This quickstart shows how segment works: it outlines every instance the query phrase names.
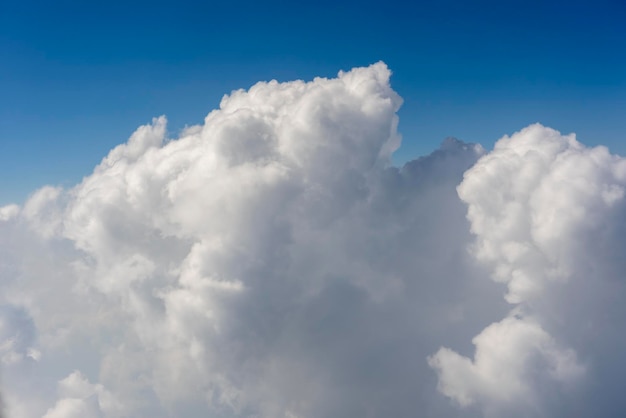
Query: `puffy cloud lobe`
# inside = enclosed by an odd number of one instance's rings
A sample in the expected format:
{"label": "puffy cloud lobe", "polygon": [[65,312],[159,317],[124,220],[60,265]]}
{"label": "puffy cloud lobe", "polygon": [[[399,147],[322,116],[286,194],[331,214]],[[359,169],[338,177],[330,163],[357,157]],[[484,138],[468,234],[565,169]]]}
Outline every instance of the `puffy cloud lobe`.
{"label": "puffy cloud lobe", "polygon": [[440,372],[439,388],[442,393],[454,399],[462,406],[468,406],[479,400],[489,407],[493,404],[509,406],[519,402],[525,403],[524,408],[532,407],[536,402],[534,388],[537,384],[535,378],[531,377],[535,369],[541,370],[547,376],[542,376],[565,382],[579,377],[585,370],[576,362],[575,353],[571,350],[564,350],[558,347],[552,337],[531,319],[511,316],[489,326],[472,340],[477,350],[473,361],[447,348],[440,349],[435,356],[429,358],[429,364]]}
{"label": "puffy cloud lobe", "polygon": [[15,216],[19,214],[20,209],[18,205],[12,204],[11,205],[7,205],[2,207],[0,207],[0,221],[7,221],[15,217]]}
{"label": "puffy cloud lobe", "polygon": [[[614,233],[621,230],[624,220],[624,188],[626,184],[626,160],[610,154],[605,147],[586,148],[571,135],[566,136],[537,124],[499,141],[492,152],[482,158],[467,172],[458,188],[460,198],[467,203],[472,232],[476,237],[471,252],[492,271],[492,278],[507,285],[506,301],[518,307],[503,320],[487,327],[473,339],[476,350],[473,361],[444,347],[428,360],[439,373],[439,390],[462,405],[478,402],[495,417],[502,413],[502,403],[515,404],[525,412],[531,406],[542,405],[534,414],[554,417],[554,411],[546,412],[546,400],[538,399],[550,380],[572,388],[586,373],[595,374],[612,362],[617,371],[625,368],[615,356],[610,359],[590,350],[589,341],[602,339],[601,345],[617,343],[608,330],[617,325],[616,318],[602,314],[605,329],[600,333],[579,328],[580,322],[600,320],[598,312],[612,311],[609,293],[623,294],[623,280],[615,259],[610,253],[623,251],[625,242]],[[582,393],[592,394],[594,377],[588,376]],[[622,402],[613,397],[610,402],[614,405]],[[584,304],[572,303],[583,298]]]}
{"label": "puffy cloud lobe", "polygon": [[[381,63],[309,82],[263,83],[229,94],[201,125],[189,127],[176,139],[168,138],[164,116],[137,130],[126,143],[114,148],[84,181],[69,190],[44,186],[23,205],[0,208],[0,296],[8,318],[1,338],[23,337],[10,348],[23,360],[4,365],[5,396],[12,417],[172,417],[303,417],[424,416],[429,417],[480,416],[481,409],[457,408],[436,390],[464,405],[479,404],[485,411],[523,414],[533,407],[557,412],[571,397],[547,405],[535,385],[548,389],[580,379],[602,379],[606,363],[593,363],[608,334],[592,322],[586,335],[599,336],[600,346],[579,343],[569,321],[559,321],[559,313],[576,314],[566,302],[578,296],[590,314],[607,289],[597,290],[593,298],[579,296],[588,282],[571,275],[585,259],[579,256],[585,245],[572,245],[565,251],[545,231],[551,222],[526,216],[537,206],[543,213],[554,206],[533,197],[561,156],[578,149],[583,163],[591,152],[619,166],[619,158],[591,150],[542,127],[531,127],[535,141],[511,138],[510,143],[540,154],[535,163],[544,170],[536,174],[523,157],[507,150],[505,139],[488,156],[480,146],[449,139],[433,153],[395,169],[389,160],[400,143],[396,113],[402,101],[389,85],[390,71]],[[602,228],[621,205],[620,182],[605,182],[607,174],[589,178],[598,191],[573,198],[599,219],[593,223],[585,212],[558,227],[559,234],[617,244],[618,236]],[[512,314],[493,283],[483,279],[485,266],[509,286],[508,301],[518,305]],[[475,337],[476,355],[474,361],[440,345],[468,350],[473,335],[491,321],[506,316]],[[519,201],[518,215],[504,216],[489,204],[510,205],[510,196]],[[616,277],[616,261],[606,257],[602,277]],[[511,278],[515,271],[528,275],[531,284]],[[616,329],[617,310],[607,323],[607,330]],[[520,162],[508,172],[505,157]],[[554,291],[567,279],[567,292]],[[546,200],[556,196],[546,188]]]}
{"label": "puffy cloud lobe", "polygon": [[469,171],[459,189],[459,195],[468,205],[468,216],[477,239],[474,249],[477,258],[492,265],[495,279],[507,283],[509,290],[507,298],[511,303],[518,303],[533,297],[533,292],[541,293],[544,281],[564,279],[571,275],[577,250],[575,246],[580,234],[587,229],[596,227],[611,208],[623,199],[626,176],[626,160],[612,155],[603,147],[587,149],[575,140],[573,135],[561,136],[558,132],[534,124],[510,138],[506,137],[498,142],[493,152],[486,156]]}
{"label": "puffy cloud lobe", "polygon": [[43,418],[98,418],[106,416],[119,416],[119,410],[120,406],[112,395],[101,385],[92,385],[79,371],[75,371],[59,382],[59,392],[60,398],[55,405],[46,412]]}

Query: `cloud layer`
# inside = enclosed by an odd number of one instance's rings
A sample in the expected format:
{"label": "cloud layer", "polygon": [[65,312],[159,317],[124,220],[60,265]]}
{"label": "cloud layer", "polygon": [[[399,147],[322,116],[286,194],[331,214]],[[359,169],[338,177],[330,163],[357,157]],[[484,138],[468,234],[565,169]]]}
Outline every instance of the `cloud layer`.
{"label": "cloud layer", "polygon": [[35,191],[24,205],[0,207],[0,353],[5,401],[10,417],[377,417],[570,416],[573,407],[587,414],[625,406],[614,386],[625,369],[620,350],[626,347],[621,332],[623,280],[625,160],[600,147],[591,149],[553,130],[536,124],[498,142],[493,152],[449,138],[432,154],[398,168],[391,166],[391,155],[400,145],[396,114],[402,99],[390,88],[388,67],[381,63],[339,74],[337,78],[279,83],[274,81],[233,92],[197,126],[188,127],[178,138],[168,138],[164,116],[137,130],[128,141],[112,150],[83,182],[68,190],[47,186]]}

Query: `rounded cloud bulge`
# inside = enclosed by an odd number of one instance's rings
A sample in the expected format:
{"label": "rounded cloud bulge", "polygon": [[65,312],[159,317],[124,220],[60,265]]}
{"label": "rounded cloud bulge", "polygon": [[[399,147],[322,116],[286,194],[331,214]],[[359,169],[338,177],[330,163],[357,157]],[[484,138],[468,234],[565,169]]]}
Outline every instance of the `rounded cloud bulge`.
{"label": "rounded cloud bulge", "polygon": [[231,93],[198,125],[185,128],[176,139],[168,136],[165,116],[137,129],[126,143],[116,146],[82,182],[69,189],[46,186],[34,192],[24,205],[0,208],[0,346],[3,399],[8,416],[19,418],[43,417],[392,417],[570,416],[574,404],[587,415],[623,406],[613,387],[625,365],[619,354],[625,343],[620,335],[623,237],[626,162],[603,148],[587,148],[571,137],[536,124],[498,142],[493,151],[450,138],[436,151],[398,168],[391,165],[391,155],[401,144],[397,112],[403,101],[390,86],[391,71],[381,62],[312,81],[264,82]]}
{"label": "rounded cloud bulge", "polygon": [[624,193],[626,185],[626,159],[609,153],[606,147],[586,148],[573,135],[565,135],[536,123],[497,142],[493,151],[483,157],[467,172],[457,189],[461,200],[467,204],[470,227],[475,239],[470,249],[472,255],[490,270],[492,279],[506,286],[505,298],[511,305],[511,312],[502,320],[489,325],[472,340],[476,350],[473,360],[443,347],[428,361],[439,374],[439,390],[461,405],[480,404],[485,408],[485,416],[616,416],[625,405],[622,396],[612,388],[626,369],[621,353],[626,342],[618,329],[626,313],[622,302],[625,295],[624,227],[626,220]]}

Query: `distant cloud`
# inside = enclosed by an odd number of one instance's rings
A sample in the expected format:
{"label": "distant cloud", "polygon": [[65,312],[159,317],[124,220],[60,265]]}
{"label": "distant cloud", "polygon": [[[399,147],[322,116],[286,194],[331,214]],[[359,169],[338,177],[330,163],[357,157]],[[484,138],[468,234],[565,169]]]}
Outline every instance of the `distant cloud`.
{"label": "distant cloud", "polygon": [[[605,410],[621,405],[621,398],[601,389],[605,382],[616,382],[625,365],[619,354],[626,345],[621,335],[624,207],[625,162],[602,148],[588,149],[570,137],[536,124],[502,141],[487,155],[481,146],[450,139],[430,155],[395,169],[390,156],[400,145],[396,113],[403,101],[389,86],[390,72],[382,62],[312,82],[264,83],[232,93],[199,125],[188,128],[177,138],[168,138],[165,116],[139,128],[126,143],[114,148],[83,182],[68,190],[47,186],[35,192],[23,206],[0,207],[0,332],[4,395],[10,417],[329,417],[572,416],[566,412],[574,404],[590,416],[596,398]],[[506,285],[506,301],[502,289],[488,277]]]}

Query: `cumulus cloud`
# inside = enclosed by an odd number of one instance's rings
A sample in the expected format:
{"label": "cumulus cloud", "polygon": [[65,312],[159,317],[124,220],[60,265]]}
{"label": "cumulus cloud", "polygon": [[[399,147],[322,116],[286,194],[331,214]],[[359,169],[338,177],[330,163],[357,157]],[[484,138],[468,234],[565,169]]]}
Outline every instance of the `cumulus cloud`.
{"label": "cumulus cloud", "polygon": [[[588,149],[570,137],[537,125],[501,140],[489,154],[481,146],[447,138],[439,149],[400,168],[391,166],[391,155],[400,145],[397,113],[402,101],[389,85],[390,72],[383,62],[307,82],[265,82],[231,93],[197,126],[188,127],[176,139],[168,136],[165,116],[139,128],[126,143],[115,147],[83,182],[67,190],[48,186],[34,192],[24,205],[0,208],[0,337],[5,398],[11,417],[368,417],[443,417],[493,414],[554,416],[577,399],[600,399],[616,406],[620,399],[599,389],[604,378],[618,379],[620,292],[624,162],[603,148]],[[579,331],[583,312],[587,324]]]}
{"label": "cumulus cloud", "polygon": [[79,371],[75,371],[58,383],[58,388],[59,398],[54,406],[46,412],[43,418],[95,418],[124,416],[122,407],[112,394],[99,384],[91,384]]}
{"label": "cumulus cloud", "polygon": [[[506,284],[506,300],[515,307],[506,318],[487,327],[473,339],[476,351],[473,360],[442,347],[428,362],[439,372],[439,389],[463,406],[479,401],[493,416],[501,416],[503,409],[515,404],[523,416],[537,415],[554,416],[554,412],[547,412],[546,388],[558,383],[561,391],[581,384],[579,396],[589,402],[585,395],[598,396],[598,378],[606,379],[606,385],[624,371],[624,365],[618,357],[605,357],[603,351],[614,343],[623,347],[623,339],[615,335],[624,312],[619,307],[624,288],[623,280],[624,262],[618,254],[623,254],[624,190],[626,183],[626,159],[610,154],[605,147],[588,148],[576,141],[574,135],[565,135],[537,124],[499,141],[492,152],[484,156],[467,172],[458,188],[459,196],[468,206],[468,217],[475,240],[470,250],[476,259],[490,268],[492,280]],[[624,402],[614,397],[606,405]]]}

